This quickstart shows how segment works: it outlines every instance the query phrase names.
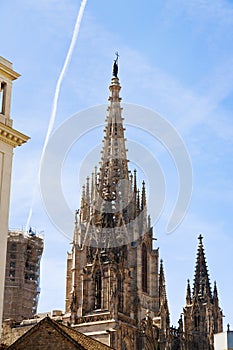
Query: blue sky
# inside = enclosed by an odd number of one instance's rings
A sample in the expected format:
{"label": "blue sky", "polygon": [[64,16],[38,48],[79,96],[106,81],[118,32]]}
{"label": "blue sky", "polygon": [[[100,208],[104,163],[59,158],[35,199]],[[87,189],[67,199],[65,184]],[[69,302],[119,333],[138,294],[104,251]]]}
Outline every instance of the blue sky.
{"label": "blue sky", "polygon": [[[177,0],[139,2],[130,0],[113,2],[103,1],[88,1],[75,50],[61,87],[55,127],[74,114],[92,106],[107,103],[108,91],[114,54],[118,50],[120,54],[119,74],[122,87],[121,95],[124,102],[142,105],[156,111],[171,122],[182,137],[190,154],[193,170],[193,195],[185,218],[177,230],[168,236],[165,232],[166,223],[176,199],[178,182],[175,167],[168,153],[158,143],[154,147],[158,152],[156,156],[165,175],[167,195],[163,214],[155,226],[154,231],[160,251],[160,255],[164,259],[168,294],[172,323],[176,323],[185,301],[186,280],[193,277],[194,272],[198,235],[202,232],[212,282],[217,281],[221,306],[226,316],[224,322],[233,324],[232,300],[233,284],[231,273],[233,262],[232,210],[233,202],[232,158],[233,154],[233,120],[232,116],[233,98],[233,5],[232,1],[200,0],[191,1]],[[41,269],[41,291],[39,311],[64,308],[66,251],[70,250],[70,243],[51,223],[42,204],[37,178],[40,157],[48,125],[55,88],[70,42],[80,2],[71,0],[10,0],[0,4],[2,34],[0,55],[13,62],[15,70],[22,75],[14,84],[11,115],[14,120],[14,127],[32,137],[28,144],[15,150],[13,169],[10,222],[10,228],[25,226],[35,185],[36,195],[31,224],[45,234],[45,247]],[[64,167],[64,190],[72,211],[79,207],[79,190],[77,179],[80,160],[79,147],[92,147],[92,141],[87,138],[71,150]],[[148,148],[151,141],[137,135]],[[94,136],[102,140],[102,130]],[[135,137],[129,129],[128,138]],[[153,208],[149,208],[149,212],[153,213]],[[152,185],[156,187],[156,179]]]}

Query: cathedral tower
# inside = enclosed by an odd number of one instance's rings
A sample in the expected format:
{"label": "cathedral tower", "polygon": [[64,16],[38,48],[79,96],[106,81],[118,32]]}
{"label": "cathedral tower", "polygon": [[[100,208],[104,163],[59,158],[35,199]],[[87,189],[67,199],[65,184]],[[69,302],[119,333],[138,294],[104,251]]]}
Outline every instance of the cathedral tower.
{"label": "cathedral tower", "polygon": [[132,173],[129,169],[125,141],[120,92],[121,88],[118,76],[118,58],[114,61],[113,74],[110,86],[109,104],[102,150],[102,155],[99,169],[95,169],[83,188],[80,210],[75,212],[75,225],[72,251],[68,254],[67,265],[66,306],[66,321],[72,324],[74,328],[91,336],[116,349],[123,350],[142,349],[146,341],[150,341],[149,337],[145,338],[142,327],[143,321],[149,317],[156,320],[158,332],[157,341],[161,333],[165,335],[170,322],[165,289],[165,283],[162,264],[159,272],[159,249],[153,249],[153,230],[150,223],[150,218],[147,214],[146,199],[146,189],[145,182],[139,189],[136,169]]}
{"label": "cathedral tower", "polygon": [[9,208],[12,164],[13,150],[16,146],[20,146],[28,140],[27,136],[12,128],[12,124],[13,122],[11,118],[10,112],[11,100],[12,82],[19,77],[19,74],[14,71],[11,63],[2,57],[0,57],[0,240],[1,244],[0,265],[1,266],[0,271],[0,331],[1,333],[1,328],[3,308],[3,304],[5,269],[5,264],[7,244]]}
{"label": "cathedral tower", "polygon": [[198,248],[194,280],[192,294],[191,292],[190,283],[188,280],[186,298],[186,305],[184,309],[184,327],[185,349],[187,350],[191,349],[196,350],[214,350],[214,334],[217,333],[222,332],[222,312],[219,306],[218,294],[217,290],[216,281],[214,284],[214,289],[212,293],[203,244],[203,238],[200,234]]}

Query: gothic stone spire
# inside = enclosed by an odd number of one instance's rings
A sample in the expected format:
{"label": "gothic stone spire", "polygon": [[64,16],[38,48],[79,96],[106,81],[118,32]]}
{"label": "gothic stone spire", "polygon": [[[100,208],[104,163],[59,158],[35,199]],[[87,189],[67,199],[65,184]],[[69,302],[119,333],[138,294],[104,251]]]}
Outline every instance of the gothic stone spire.
{"label": "gothic stone spire", "polygon": [[214,338],[212,334],[222,332],[222,312],[218,304],[218,299],[216,285],[214,288],[214,292],[212,296],[206,260],[202,241],[203,237],[200,235],[198,238],[199,240],[196,263],[192,297],[191,294],[189,282],[188,283],[186,298],[186,305],[183,310],[184,314],[184,337],[186,345],[186,349],[194,349],[200,350],[205,349],[214,350],[213,340]]}
{"label": "gothic stone spire", "polygon": [[160,263],[160,267],[159,282],[159,293],[160,305],[165,304],[167,303],[166,288],[165,281],[165,277],[163,264],[163,260],[161,259]]}
{"label": "gothic stone spire", "polygon": [[199,241],[196,263],[194,282],[193,289],[193,297],[203,298],[205,299],[210,298],[211,300],[211,288],[209,278],[208,270],[205,256],[204,249],[202,241],[203,237],[201,235],[198,237]]}
{"label": "gothic stone spire", "polygon": [[[116,199],[120,179],[123,180],[122,184],[124,185],[124,180],[126,180],[125,184],[127,184],[129,179],[128,162],[126,155],[126,151],[124,132],[122,113],[122,109],[120,104],[121,100],[119,94],[121,87],[119,82],[119,78],[115,74],[113,77],[109,88],[110,92],[108,112],[106,123],[105,134],[103,142],[102,156],[101,160],[98,190],[104,200],[112,201]],[[114,65],[117,64],[115,60]]]}
{"label": "gothic stone spire", "polygon": [[[138,187],[137,171],[129,172],[126,151],[120,93],[121,87],[119,81],[117,60],[115,60],[112,80],[110,86],[109,104],[102,150],[102,156],[99,169],[96,169],[83,187],[80,214],[76,221],[77,242],[82,242],[78,246],[73,243],[72,252],[68,255],[67,272],[66,305],[66,314],[74,324],[78,323],[81,328],[99,334],[100,329],[108,329],[110,319],[114,333],[114,338],[111,333],[106,336],[114,349],[128,348],[128,340],[132,339],[132,349],[140,349],[139,329],[141,320],[145,317],[148,308],[152,314],[151,321],[155,314],[159,319],[162,339],[164,339],[169,325],[169,313],[165,287],[163,267],[161,268],[160,281],[159,285],[158,267],[159,249],[153,249],[153,232],[150,220],[147,221],[146,208],[146,190],[144,182],[140,191]],[[159,287],[161,299],[159,305]]]}
{"label": "gothic stone spire", "polygon": [[170,326],[170,319],[168,303],[166,292],[165,277],[163,264],[163,260],[161,258],[160,264],[159,283],[159,302],[160,312],[161,324],[161,328],[163,331],[162,339],[165,336],[166,332],[166,331]]}

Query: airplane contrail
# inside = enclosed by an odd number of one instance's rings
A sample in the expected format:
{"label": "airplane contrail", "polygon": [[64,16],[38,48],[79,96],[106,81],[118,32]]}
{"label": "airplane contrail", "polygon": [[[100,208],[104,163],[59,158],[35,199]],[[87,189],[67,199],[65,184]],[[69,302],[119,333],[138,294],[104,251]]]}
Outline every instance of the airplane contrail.
{"label": "airplane contrail", "polygon": [[[82,0],[77,17],[73,33],[71,42],[61,71],[56,84],[55,92],[53,100],[51,113],[50,117],[47,131],[43,147],[39,164],[39,172],[40,174],[41,165],[44,155],[54,124],[56,116],[58,100],[62,81],[63,81],[64,76],[68,67],[75,47],[79,32],[84,12],[86,6],[87,0]],[[36,190],[34,190],[33,198],[32,200],[32,204],[30,208],[29,214],[26,225],[26,231],[28,231],[31,219],[33,207],[35,200],[35,196]]]}

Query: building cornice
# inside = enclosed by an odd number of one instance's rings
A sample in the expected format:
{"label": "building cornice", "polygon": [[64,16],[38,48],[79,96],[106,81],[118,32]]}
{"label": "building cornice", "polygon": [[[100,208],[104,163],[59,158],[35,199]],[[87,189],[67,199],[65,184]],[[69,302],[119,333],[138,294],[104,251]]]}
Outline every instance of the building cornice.
{"label": "building cornice", "polygon": [[31,138],[10,127],[0,122],[0,140],[7,144],[8,144],[15,148],[15,147],[20,146],[26,142]]}
{"label": "building cornice", "polygon": [[20,75],[20,74],[14,71],[11,67],[12,64],[8,61],[0,57],[0,72],[5,76],[11,80],[13,80],[17,79]]}

